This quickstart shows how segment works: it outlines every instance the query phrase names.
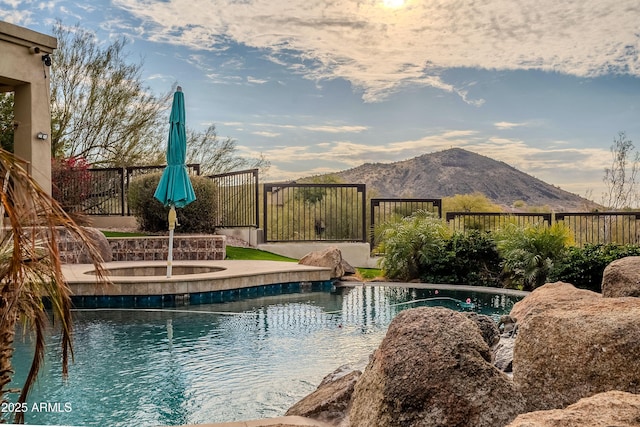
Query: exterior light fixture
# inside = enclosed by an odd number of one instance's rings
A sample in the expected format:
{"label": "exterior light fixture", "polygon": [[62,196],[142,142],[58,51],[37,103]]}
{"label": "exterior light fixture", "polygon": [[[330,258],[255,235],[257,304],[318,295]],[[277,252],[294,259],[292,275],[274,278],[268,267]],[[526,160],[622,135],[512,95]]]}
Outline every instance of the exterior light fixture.
{"label": "exterior light fixture", "polygon": [[48,134],[42,132],[38,132],[37,135],[36,135],[39,140],[47,140],[49,136]]}
{"label": "exterior light fixture", "polygon": [[46,65],[48,67],[52,65],[52,60],[50,55],[49,54],[46,54],[42,55],[42,60],[45,66]]}

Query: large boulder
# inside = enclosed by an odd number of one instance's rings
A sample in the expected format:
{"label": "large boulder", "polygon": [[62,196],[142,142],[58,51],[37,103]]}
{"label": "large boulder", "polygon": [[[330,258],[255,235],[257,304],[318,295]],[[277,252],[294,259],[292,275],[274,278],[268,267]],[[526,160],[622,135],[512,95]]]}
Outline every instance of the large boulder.
{"label": "large boulder", "polygon": [[602,295],[607,298],[626,297],[640,297],[640,256],[632,256],[619,259],[612,262],[606,267],[603,274],[602,287]]}
{"label": "large boulder", "polygon": [[309,253],[299,260],[299,264],[313,266],[329,268],[331,269],[331,278],[338,278],[342,277],[347,269],[348,264],[343,260],[341,252],[337,247],[329,247],[323,250],[311,252]]}
{"label": "large boulder", "polygon": [[571,284],[563,282],[557,282],[553,283],[548,283],[536,289],[514,305],[509,316],[517,322],[519,328],[530,318],[540,313],[553,309],[566,307],[567,305],[583,299],[600,299],[601,295],[595,292],[590,291],[577,288]]}
{"label": "large boulder", "polygon": [[[57,227],[58,239],[58,246],[60,254],[60,259],[62,263],[71,264],[87,264],[93,262],[85,245],[78,240],[76,236],[63,227]],[[108,240],[102,232],[96,228],[86,227],[81,228],[97,250],[102,259],[97,261],[112,262],[112,250]]]}
{"label": "large boulder", "polygon": [[474,312],[465,312],[464,314],[471,320],[475,323],[479,330],[486,344],[492,349],[497,345],[500,339],[500,332],[495,322],[491,317],[485,315],[481,315]]}
{"label": "large boulder", "polygon": [[423,307],[403,311],[394,318],[389,327],[385,337],[356,384],[349,416],[352,427],[419,426],[483,426],[492,427],[505,425],[523,411],[522,397],[508,377],[491,365],[491,352],[475,322],[463,314],[444,308]]}
{"label": "large boulder", "polygon": [[636,427],[640,425],[640,395],[617,391],[611,391],[605,393],[597,394],[591,397],[582,399],[564,409],[531,412],[520,415],[506,427],[586,427]]}
{"label": "large boulder", "polygon": [[355,384],[361,374],[361,371],[353,370],[343,366],[325,377],[315,391],[295,404],[284,414],[288,416],[295,415],[302,416],[329,423],[333,425],[339,425],[348,419],[348,413]]}
{"label": "large boulder", "polygon": [[[640,300],[635,298],[592,298],[577,299],[543,309],[531,305],[523,323],[519,325],[515,345],[513,363],[513,379],[527,403],[527,411],[563,408],[585,397],[612,390],[640,393]],[[544,301],[540,301],[543,306],[549,305]]]}

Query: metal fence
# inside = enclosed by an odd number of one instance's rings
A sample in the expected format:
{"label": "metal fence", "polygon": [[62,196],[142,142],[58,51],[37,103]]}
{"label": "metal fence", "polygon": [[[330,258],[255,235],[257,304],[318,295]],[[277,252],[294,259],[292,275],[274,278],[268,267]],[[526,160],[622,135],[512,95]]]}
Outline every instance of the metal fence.
{"label": "metal fence", "polygon": [[263,229],[265,242],[324,241],[356,241],[367,242],[366,208],[366,184],[306,184],[284,183],[282,184],[264,184],[263,205]]}
{"label": "metal fence", "polygon": [[375,245],[375,229],[376,225],[384,223],[398,217],[407,217],[420,210],[432,213],[440,218],[442,217],[442,199],[402,198],[372,198],[370,201],[370,214],[369,218],[370,224],[370,243],[373,248]]}
{"label": "metal fence", "polygon": [[[321,241],[368,241],[375,246],[373,231],[376,226],[397,216],[405,217],[419,210],[430,211],[442,218],[442,199],[376,198],[370,200],[369,218],[367,218],[366,184],[302,184],[290,183],[264,184],[263,205],[260,213],[258,169],[252,169],[209,176],[218,186],[219,226],[230,227],[259,227],[259,219],[262,215],[265,242]],[[627,212],[511,213],[501,212],[448,212],[445,217],[452,230],[463,232],[471,230],[494,231],[511,222],[521,226],[541,222],[548,226],[555,222],[562,222],[572,231],[575,244],[579,246],[590,243],[640,244],[640,212]],[[65,177],[64,184],[56,189],[61,196],[80,201],[73,208],[89,215],[130,215],[127,199],[128,188],[132,180],[142,175],[162,171],[166,166],[140,166],[121,168],[93,168]],[[189,174],[199,175],[201,167],[197,164],[188,164]]]}
{"label": "metal fence", "polygon": [[216,183],[218,190],[218,210],[219,214],[218,225],[225,227],[253,227],[258,228],[259,212],[259,187],[258,185],[259,173],[258,169],[246,170],[207,176]]}
{"label": "metal fence", "polygon": [[496,212],[448,212],[446,215],[446,220],[453,231],[465,232],[470,230],[489,231],[494,231],[510,223],[522,226],[529,224],[542,223],[549,225],[552,223],[552,213],[518,213]]}
{"label": "metal fence", "polygon": [[587,243],[596,243],[636,244],[640,244],[640,212],[573,212],[569,213],[555,213],[555,221],[561,221],[569,227],[573,231],[574,243],[578,246],[582,246]]}
{"label": "metal fence", "polygon": [[[127,201],[128,188],[132,180],[141,175],[163,171],[166,166],[133,166],[121,168],[90,168],[85,178],[75,180],[71,179],[70,182],[65,182],[64,187],[60,189],[63,194],[81,191],[84,195],[80,207],[82,212],[88,215],[117,215],[126,216],[131,214]],[[190,164],[186,166],[191,175],[200,175],[200,164]],[[84,170],[77,173],[84,174]],[[77,186],[83,186],[82,190]]]}
{"label": "metal fence", "polygon": [[564,223],[571,231],[575,246],[581,246],[588,244],[605,244],[609,243],[622,244],[640,244],[640,212],[584,212],[540,213],[508,213],[452,212],[446,213],[446,219],[452,230],[464,232],[471,230],[494,231],[511,222],[521,226],[536,223],[542,223],[547,226],[557,222]]}
{"label": "metal fence", "polygon": [[126,195],[126,191],[128,187],[127,172],[126,168],[92,168],[88,170],[89,174],[89,184],[90,190],[86,198],[82,204],[82,210],[84,214],[91,215],[128,215],[128,209]]}

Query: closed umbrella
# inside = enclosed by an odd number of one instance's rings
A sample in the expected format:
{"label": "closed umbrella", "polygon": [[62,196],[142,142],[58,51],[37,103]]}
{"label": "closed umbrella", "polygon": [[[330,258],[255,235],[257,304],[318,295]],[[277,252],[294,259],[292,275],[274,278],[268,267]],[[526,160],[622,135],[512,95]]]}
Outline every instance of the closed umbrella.
{"label": "closed umbrella", "polygon": [[175,208],[181,208],[194,201],[196,197],[186,168],[186,141],[185,118],[184,95],[179,85],[174,95],[170,118],[170,128],[167,149],[167,166],[164,171],[155,192],[154,197],[165,205],[170,207],[168,218],[169,226],[169,245],[167,263],[167,277],[171,277],[173,254],[173,236],[177,220]]}

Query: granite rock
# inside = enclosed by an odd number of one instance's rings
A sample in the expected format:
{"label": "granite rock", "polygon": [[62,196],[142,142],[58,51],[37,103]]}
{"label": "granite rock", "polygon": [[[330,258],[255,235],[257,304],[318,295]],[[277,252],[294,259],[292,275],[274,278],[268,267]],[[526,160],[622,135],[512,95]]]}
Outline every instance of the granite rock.
{"label": "granite rock", "polygon": [[[524,317],[525,321],[519,326],[515,344],[513,362],[513,380],[526,400],[528,411],[562,408],[594,394],[614,390],[640,393],[640,300],[636,298],[605,298],[586,297],[551,305],[541,297],[527,302],[528,312]],[[542,307],[536,307],[534,302],[539,302]],[[555,294],[555,289],[546,296]],[[564,296],[571,293],[562,291]],[[542,288],[541,295],[546,292]]]}
{"label": "granite rock", "polygon": [[520,415],[506,427],[635,427],[640,426],[640,395],[617,391],[610,391],[579,400],[578,402],[562,409],[532,412]]}
{"label": "granite rock", "polygon": [[522,397],[508,377],[491,365],[491,352],[477,325],[464,314],[443,308],[425,307],[405,310],[398,314],[391,323],[385,337],[355,386],[350,414],[351,427],[420,426],[481,426],[492,427],[505,425],[516,417],[524,408]]}
{"label": "granite rock", "polygon": [[342,367],[325,377],[315,391],[304,398],[295,404],[286,412],[286,416],[296,415],[310,418],[335,425],[339,425],[347,419],[352,396],[355,384],[362,372],[356,370],[352,370],[345,367]]}
{"label": "granite rock", "polygon": [[633,256],[619,259],[612,262],[606,267],[603,274],[602,287],[602,294],[605,298],[628,297],[640,297],[640,256]]}

